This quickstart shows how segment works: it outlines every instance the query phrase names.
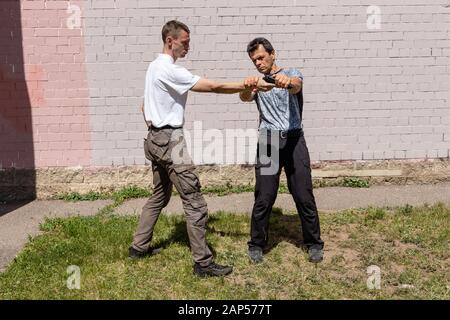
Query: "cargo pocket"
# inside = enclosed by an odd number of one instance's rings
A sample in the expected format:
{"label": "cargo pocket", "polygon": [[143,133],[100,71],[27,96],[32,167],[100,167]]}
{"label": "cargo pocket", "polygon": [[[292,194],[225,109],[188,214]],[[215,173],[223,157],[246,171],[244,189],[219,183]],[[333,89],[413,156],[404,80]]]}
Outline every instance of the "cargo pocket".
{"label": "cargo pocket", "polygon": [[161,147],[166,146],[168,145],[171,139],[171,135],[172,131],[170,130],[166,130],[162,129],[164,130],[152,131],[151,134],[151,142]]}
{"label": "cargo pocket", "polygon": [[198,177],[194,171],[194,166],[188,165],[178,165],[173,167],[176,174],[177,178],[179,182],[179,186],[184,194],[187,195],[194,193],[200,193],[201,185]]}
{"label": "cargo pocket", "polygon": [[203,197],[203,196],[200,192],[196,192],[196,193],[189,194],[190,205],[195,209],[206,209],[204,210],[206,213],[207,204]]}

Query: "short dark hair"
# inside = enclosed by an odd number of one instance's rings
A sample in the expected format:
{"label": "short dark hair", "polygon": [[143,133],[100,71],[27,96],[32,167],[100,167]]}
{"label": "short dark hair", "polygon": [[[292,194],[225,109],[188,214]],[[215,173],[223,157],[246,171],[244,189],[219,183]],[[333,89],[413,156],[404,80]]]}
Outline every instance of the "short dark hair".
{"label": "short dark hair", "polygon": [[175,38],[177,38],[179,34],[180,30],[185,30],[189,35],[190,31],[187,25],[183,23],[176,20],[172,20],[170,21],[169,21],[163,26],[162,31],[162,39],[165,44],[166,40],[166,39],[169,35]]}
{"label": "short dark hair", "polygon": [[258,45],[262,45],[266,51],[267,52],[270,54],[273,53],[274,49],[271,43],[267,39],[262,37],[257,37],[259,38],[256,38],[249,43],[247,47],[247,52],[249,55],[256,50],[260,46]]}

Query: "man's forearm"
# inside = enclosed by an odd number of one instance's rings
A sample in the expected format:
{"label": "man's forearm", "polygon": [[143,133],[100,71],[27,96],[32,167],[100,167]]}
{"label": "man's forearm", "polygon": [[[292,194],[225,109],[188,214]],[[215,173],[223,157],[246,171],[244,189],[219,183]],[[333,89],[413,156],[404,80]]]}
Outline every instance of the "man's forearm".
{"label": "man's forearm", "polygon": [[301,91],[302,87],[302,80],[299,78],[291,78],[291,83],[290,81],[292,88],[288,91],[293,94],[296,94]]}
{"label": "man's forearm", "polygon": [[242,92],[244,90],[245,90],[244,82],[229,82],[225,83],[217,82],[212,88],[212,92],[216,93],[231,94]]}
{"label": "man's forearm", "polygon": [[244,82],[220,82],[212,80],[201,78],[191,89],[192,91],[197,92],[207,92],[222,93],[231,94],[240,92],[245,89]]}
{"label": "man's forearm", "polygon": [[[204,79],[200,79],[191,89],[192,91],[197,92],[209,92],[231,94],[238,93],[248,89],[245,84],[245,81],[239,82],[220,82],[212,80]],[[260,80],[256,87],[259,91],[260,90],[266,91],[272,89],[275,85],[267,83],[261,79]]]}

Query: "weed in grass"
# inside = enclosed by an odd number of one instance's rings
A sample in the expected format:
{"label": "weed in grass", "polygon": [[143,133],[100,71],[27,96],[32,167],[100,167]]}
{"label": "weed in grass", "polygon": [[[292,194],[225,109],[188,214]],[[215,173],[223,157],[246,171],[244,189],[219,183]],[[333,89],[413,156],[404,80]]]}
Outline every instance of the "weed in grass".
{"label": "weed in grass", "polygon": [[398,211],[401,214],[405,215],[413,213],[413,207],[411,205],[407,204],[404,206],[399,208]]}
{"label": "weed in grass", "polygon": [[350,210],[346,210],[338,212],[328,216],[331,220],[331,225],[345,225],[349,224],[356,223],[360,220],[362,215],[362,211],[361,210],[353,209],[348,209]]}
{"label": "weed in grass", "polygon": [[148,197],[152,194],[146,189],[144,189],[134,185],[130,186],[128,186],[123,188],[118,191],[112,193],[112,196],[111,196],[114,201],[118,203],[122,203],[126,200],[132,199],[135,198],[143,198]]}
{"label": "weed in grass", "polygon": [[378,220],[383,220],[385,217],[386,213],[384,209],[380,208],[375,208],[369,207],[366,212],[365,219],[365,223],[367,224],[371,224],[377,221]]}
{"label": "weed in grass", "polygon": [[56,199],[73,202],[80,201],[91,201],[108,199],[112,199],[119,204],[126,200],[134,198],[142,198],[150,196],[151,193],[147,190],[134,185],[125,187],[117,191],[111,193],[109,192],[100,192],[90,191],[86,193],[82,194],[78,192],[74,192],[64,193],[55,197],[58,198]]}
{"label": "weed in grass", "polygon": [[224,196],[224,195],[240,193],[247,192],[253,192],[254,190],[254,186],[249,184],[247,185],[232,185],[231,183],[227,182],[225,185],[211,186],[204,187],[201,189],[202,193],[207,194],[212,194],[220,196]]}
{"label": "weed in grass", "polygon": [[368,188],[370,185],[369,181],[367,180],[354,177],[346,177],[342,183],[342,186],[346,187],[357,188]]}
{"label": "weed in grass", "polygon": [[88,193],[82,194],[78,192],[74,192],[64,193],[58,196],[57,195],[57,199],[66,201],[70,202],[83,201],[92,201],[104,199],[108,199],[108,195],[103,194],[98,192],[90,191]]}
{"label": "weed in grass", "polygon": [[282,193],[285,194],[290,193],[288,188],[287,184],[283,183],[280,183],[278,190],[278,193]]}

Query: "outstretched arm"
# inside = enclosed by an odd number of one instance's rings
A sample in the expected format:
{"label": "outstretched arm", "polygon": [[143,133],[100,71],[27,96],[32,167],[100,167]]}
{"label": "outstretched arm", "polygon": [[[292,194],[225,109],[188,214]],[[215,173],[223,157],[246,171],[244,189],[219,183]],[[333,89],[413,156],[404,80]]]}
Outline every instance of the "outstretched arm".
{"label": "outstretched arm", "polygon": [[[232,94],[241,92],[248,89],[245,84],[245,81],[239,82],[219,82],[212,80],[201,78],[191,89],[192,91],[197,92],[210,92],[228,94]],[[274,85],[268,83],[262,80],[258,82],[258,89],[267,91],[274,87]]]}
{"label": "outstretched arm", "polygon": [[218,93],[231,94],[240,92],[245,89],[244,82],[231,82],[223,83],[212,80],[201,78],[191,89],[192,91],[197,92],[211,92]]}

